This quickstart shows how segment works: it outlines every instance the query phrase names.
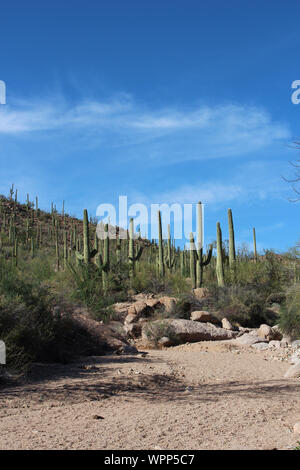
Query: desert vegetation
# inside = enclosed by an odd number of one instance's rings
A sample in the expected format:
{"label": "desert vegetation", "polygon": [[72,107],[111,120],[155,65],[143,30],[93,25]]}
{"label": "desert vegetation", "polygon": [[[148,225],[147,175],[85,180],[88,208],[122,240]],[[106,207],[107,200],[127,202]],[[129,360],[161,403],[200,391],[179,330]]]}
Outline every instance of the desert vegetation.
{"label": "desert vegetation", "polygon": [[[262,255],[256,252],[256,234],[253,228],[254,242],[253,252],[235,247],[235,234],[232,211],[228,209],[228,228],[223,228],[224,234],[228,229],[228,240],[223,240],[219,221],[216,226],[216,241],[204,251],[200,245],[196,245],[191,233],[189,249],[176,246],[168,227],[168,238],[163,240],[162,214],[158,213],[159,240],[147,240],[134,233],[134,224],[131,218],[127,238],[119,237],[122,229],[116,228],[117,237],[113,240],[110,236],[111,227],[107,224],[103,228],[104,237],[100,240],[97,235],[97,220],[90,218],[85,208],[82,221],[67,214],[63,207],[59,212],[52,202],[49,212],[39,209],[37,196],[32,202],[28,194],[25,203],[19,203],[17,190],[12,185],[8,196],[0,196],[0,333],[7,346],[8,367],[23,368],[33,361],[65,362],[77,354],[87,354],[93,352],[93,342],[88,332],[75,323],[72,314],[75,307],[82,306],[86,308],[91,318],[104,323],[114,319],[113,305],[117,302],[124,302],[138,293],[175,296],[177,300],[176,306],[161,317],[187,318],[188,307],[194,310],[208,310],[221,319],[225,317],[235,325],[246,327],[257,327],[262,323],[273,325],[279,322],[282,331],[296,338],[300,337],[300,320],[299,313],[300,297],[298,248],[291,249],[289,253],[279,254],[267,249]],[[199,300],[193,295],[193,289],[202,287],[208,288],[211,295]],[[201,204],[197,203],[198,227],[202,226]],[[203,239],[199,228],[198,240]],[[64,315],[58,314],[63,309]]]}

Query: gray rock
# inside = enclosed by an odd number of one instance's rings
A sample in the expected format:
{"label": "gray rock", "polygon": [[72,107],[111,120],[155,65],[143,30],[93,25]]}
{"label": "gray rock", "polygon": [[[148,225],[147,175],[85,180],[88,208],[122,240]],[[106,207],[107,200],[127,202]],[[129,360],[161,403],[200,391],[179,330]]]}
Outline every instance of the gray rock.
{"label": "gray rock", "polygon": [[237,338],[237,342],[238,342],[241,344],[248,345],[252,345],[258,343],[266,343],[267,341],[258,336],[254,336],[253,334],[247,333]]}
{"label": "gray rock", "polygon": [[213,315],[207,311],[193,311],[190,318],[193,322],[194,321],[205,323],[209,322],[210,323],[216,323],[216,324],[220,323],[218,319]]}
{"label": "gray rock", "polygon": [[[192,342],[222,340],[232,339],[236,336],[237,332],[230,331],[216,326],[210,323],[203,323],[189,320],[179,319],[165,319],[164,322],[163,329],[167,331],[170,337],[176,337],[176,342],[181,343]],[[155,331],[155,324],[162,325],[161,319],[157,321],[144,325],[142,331],[142,336],[149,339],[149,334],[151,337],[151,329]]]}
{"label": "gray rock", "polygon": [[300,340],[296,340],[292,341],[291,346],[294,348],[298,348],[296,349],[300,348]]}
{"label": "gray rock", "polygon": [[284,376],[286,378],[296,378],[300,377],[300,361],[298,361],[298,362],[290,367],[287,371]]}
{"label": "gray rock", "polygon": [[269,348],[269,344],[268,343],[264,343],[260,342],[259,343],[255,343],[251,345],[251,347],[256,349],[259,350],[265,350]]}

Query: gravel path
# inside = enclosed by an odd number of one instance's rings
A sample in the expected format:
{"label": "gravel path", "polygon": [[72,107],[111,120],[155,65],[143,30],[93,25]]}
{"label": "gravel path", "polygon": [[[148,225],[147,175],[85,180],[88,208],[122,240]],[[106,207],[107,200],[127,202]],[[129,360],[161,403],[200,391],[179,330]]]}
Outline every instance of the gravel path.
{"label": "gravel path", "polygon": [[225,449],[286,449],[296,445],[300,438],[292,432],[293,424],[300,419],[300,379],[283,379],[289,363],[271,360],[271,352],[260,352],[236,345],[233,341],[215,343],[205,342],[185,345],[162,350],[150,350],[146,356],[117,356],[91,357],[79,363],[66,366],[57,365],[37,366],[34,375],[34,381],[25,385],[0,388],[0,449]]}

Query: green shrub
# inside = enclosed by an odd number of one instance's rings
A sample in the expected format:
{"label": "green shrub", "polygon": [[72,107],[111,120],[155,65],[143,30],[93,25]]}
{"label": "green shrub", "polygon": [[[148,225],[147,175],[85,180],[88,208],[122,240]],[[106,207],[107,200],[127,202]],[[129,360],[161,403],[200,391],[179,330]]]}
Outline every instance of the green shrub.
{"label": "green shrub", "polygon": [[279,320],[280,329],[286,334],[290,336],[294,339],[300,339],[300,285],[298,284],[289,289],[287,293],[286,302],[281,306],[280,311],[280,322]]}

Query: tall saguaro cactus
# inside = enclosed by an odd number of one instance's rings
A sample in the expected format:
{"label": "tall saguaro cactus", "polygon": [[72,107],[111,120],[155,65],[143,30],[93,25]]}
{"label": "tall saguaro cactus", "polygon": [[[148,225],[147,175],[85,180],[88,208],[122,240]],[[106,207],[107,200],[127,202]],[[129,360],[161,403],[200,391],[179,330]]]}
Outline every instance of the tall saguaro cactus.
{"label": "tall saguaro cactus", "polygon": [[190,236],[190,274],[192,286],[193,289],[197,288],[196,287],[196,256],[197,256],[193,233],[191,231]]}
{"label": "tall saguaro cactus", "polygon": [[234,227],[233,222],[232,213],[231,209],[228,209],[228,216],[229,236],[229,266],[232,270],[234,268],[236,257],[235,244]]}
{"label": "tall saguaro cactus", "polygon": [[257,261],[257,254],[256,239],[256,232],[254,226],[253,228],[253,238],[254,254],[254,259],[256,263]]}
{"label": "tall saguaro cactus", "polygon": [[87,209],[84,209],[83,222],[83,255],[84,263],[87,264],[90,262],[90,258],[89,241],[89,224],[88,213]]}
{"label": "tall saguaro cactus", "polygon": [[83,218],[83,254],[82,254],[78,251],[75,252],[76,258],[79,261],[83,261],[87,266],[90,262],[92,257],[93,259],[97,253],[97,250],[93,249],[95,250],[90,251],[90,247],[89,226],[89,222],[88,213],[87,209],[84,209]]}
{"label": "tall saguaro cactus", "polygon": [[231,276],[231,280],[234,284],[236,281],[236,259],[235,240],[234,229],[232,213],[231,209],[228,209],[228,216],[229,236],[229,267]]}
{"label": "tall saguaro cactus", "polygon": [[203,255],[203,225],[202,210],[202,206],[201,202],[197,202],[197,239],[198,237],[197,244],[197,253],[195,254],[196,262],[196,287],[201,287],[203,282],[203,267],[208,265],[210,263],[212,256],[213,247],[214,246],[210,245],[209,250],[205,258]]}
{"label": "tall saguaro cactus", "polygon": [[171,238],[170,229],[170,224],[168,224],[168,231],[167,250],[167,254],[168,252],[166,263],[167,268],[171,271],[174,266],[175,260],[175,253],[172,254]]}
{"label": "tall saguaro cactus", "polygon": [[136,261],[138,261],[142,254],[143,248],[144,247],[139,247],[137,254],[135,254],[134,243],[134,223],[133,218],[130,219],[129,234],[129,251],[128,255],[130,270],[130,277],[132,280],[135,274],[135,265]]}
{"label": "tall saguaro cactus", "polygon": [[217,257],[216,270],[218,285],[220,287],[224,287],[225,284],[224,279],[223,255],[222,252],[222,234],[219,221],[218,223],[217,221]]}
{"label": "tall saguaro cactus", "polygon": [[161,213],[162,212],[158,211],[158,232],[159,244],[158,263],[158,268],[159,276],[162,277],[164,276],[165,272],[164,265],[163,246],[162,227],[161,217]]}

